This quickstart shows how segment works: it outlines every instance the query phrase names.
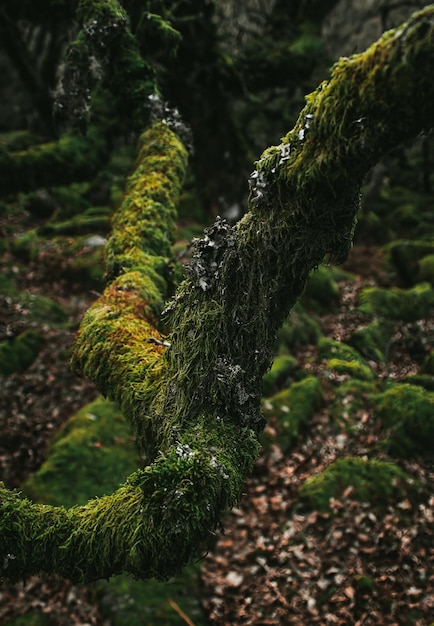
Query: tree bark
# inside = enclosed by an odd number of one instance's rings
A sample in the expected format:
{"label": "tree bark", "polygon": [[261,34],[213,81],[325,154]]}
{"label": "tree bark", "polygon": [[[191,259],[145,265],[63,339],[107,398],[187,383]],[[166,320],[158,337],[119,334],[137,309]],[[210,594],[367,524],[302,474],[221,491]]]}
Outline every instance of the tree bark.
{"label": "tree bark", "polygon": [[165,324],[170,326],[169,346],[159,345],[158,314],[167,291],[168,243],[172,235],[173,205],[181,187],[186,153],[177,136],[164,124],[155,125],[143,137],[143,150],[136,173],[131,178],[124,203],[114,219],[114,232],[108,248],[109,273],[118,275],[84,319],[77,341],[73,363],[96,381],[106,395],[117,400],[136,429],[149,458],[149,466],[134,473],[116,493],[68,510],[30,503],[15,492],[0,490],[0,573],[13,580],[42,570],[85,582],[126,571],[138,577],[169,578],[205,547],[226,508],[235,504],[259,450],[257,436],[263,425],[260,409],[261,378],[270,365],[276,331],[305,287],[309,272],[328,255],[339,263],[345,259],[351,246],[362,180],[374,163],[390,149],[432,126],[434,107],[434,82],[430,76],[434,60],[434,6],[427,7],[397,29],[387,33],[364,53],[337,61],[330,79],[306,98],[306,104],[295,126],[278,145],[265,150],[251,176],[250,211],[233,229],[219,218],[197,244],[189,273],[165,313]]}

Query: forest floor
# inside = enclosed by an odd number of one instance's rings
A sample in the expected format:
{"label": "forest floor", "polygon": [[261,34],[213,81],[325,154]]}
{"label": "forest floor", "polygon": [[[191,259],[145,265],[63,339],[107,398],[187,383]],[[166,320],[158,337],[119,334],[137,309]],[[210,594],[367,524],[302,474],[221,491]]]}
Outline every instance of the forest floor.
{"label": "forest floor", "polygon": [[[331,512],[310,511],[297,504],[299,485],[340,456],[363,456],[374,448],[382,430],[374,411],[365,406],[358,411],[356,433],[337,432],[331,424],[328,398],[315,414],[302,441],[287,455],[274,445],[258,461],[238,508],[229,513],[213,547],[202,563],[202,602],[210,623],[221,625],[329,624],[371,626],[429,626],[434,621],[434,500],[416,507],[408,500],[389,505],[381,517],[372,511],[370,505],[352,498],[351,487],[331,503]],[[5,254],[1,263],[13,272],[18,289],[50,297],[68,310],[69,328],[40,324],[45,341],[37,359],[25,371],[2,378],[0,389],[0,479],[14,489],[39,468],[47,454],[49,443],[63,421],[98,395],[92,384],[69,371],[68,359],[77,323],[96,295],[69,280],[52,280],[52,271],[41,258],[21,260]],[[0,624],[6,624],[15,617],[37,610],[47,616],[51,625],[109,626],[98,609],[92,588],[73,586],[70,582],[33,577],[24,584],[0,586]],[[358,275],[354,282],[341,284],[340,309],[316,317],[325,336],[344,341],[361,321],[355,307],[357,292],[364,286],[381,283],[381,267],[374,247],[356,246],[344,268]],[[386,376],[398,380],[417,372],[425,349],[424,337],[434,337],[434,318],[419,322],[417,339],[411,325],[397,324]],[[0,326],[4,336],[12,336],[26,325],[26,310],[6,295],[0,295]],[[403,469],[427,485],[434,480],[433,463],[425,457],[401,462]],[[306,345],[296,356],[301,367],[315,369],[307,357],[316,347]],[[382,365],[375,364],[377,377],[385,375]],[[180,616],[180,623],[190,623],[187,617]]]}

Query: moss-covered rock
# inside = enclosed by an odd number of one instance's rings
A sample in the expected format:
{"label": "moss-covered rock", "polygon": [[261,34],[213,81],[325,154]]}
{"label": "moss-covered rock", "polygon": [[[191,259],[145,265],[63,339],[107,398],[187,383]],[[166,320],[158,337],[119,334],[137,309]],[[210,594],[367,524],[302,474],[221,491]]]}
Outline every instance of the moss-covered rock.
{"label": "moss-covered rock", "polygon": [[387,361],[388,352],[393,331],[393,324],[385,320],[375,320],[364,327],[357,329],[348,340],[348,344],[353,347],[366,359],[381,362]]}
{"label": "moss-covered rock", "polygon": [[186,624],[185,620],[174,610],[172,602],[176,604],[196,626],[204,626],[208,623],[200,606],[199,577],[199,565],[188,566],[179,576],[173,578],[168,584],[153,580],[144,581],[136,581],[126,576],[117,576],[107,582],[97,582],[97,599],[101,612],[109,621],[111,626],[181,626]]}
{"label": "moss-covered rock", "polygon": [[383,423],[384,428],[388,431],[387,445],[390,453],[398,456],[405,457],[420,453],[431,454],[434,448],[434,393],[418,386],[403,383],[394,385],[378,397],[376,403],[376,410]]}
{"label": "moss-covered rock", "polygon": [[79,411],[67,421],[54,437],[48,457],[38,472],[23,485],[23,492],[33,500],[48,504],[70,506],[84,503],[91,498],[113,492],[137,466],[137,451],[126,420],[113,403],[100,397]]}
{"label": "moss-covered rock", "polygon": [[426,256],[434,254],[434,240],[397,240],[383,246],[382,251],[383,260],[386,268],[391,269],[397,274],[402,284],[410,286],[421,280],[429,280],[429,278],[422,279],[421,267],[421,263]]}
{"label": "moss-covered rock", "polygon": [[404,378],[399,382],[420,386],[429,391],[434,391],[434,376],[427,374],[418,374],[414,375],[408,376]]}
{"label": "moss-covered rock", "polygon": [[33,363],[37,357],[44,341],[43,336],[38,332],[32,329],[28,329],[15,337],[6,339],[0,342],[0,374],[7,376],[15,372],[21,372]]}
{"label": "moss-covered rock", "polygon": [[324,312],[335,309],[339,305],[340,299],[340,294],[338,285],[335,279],[331,268],[320,265],[318,269],[311,272],[302,300],[303,304],[318,312]]}
{"label": "moss-covered rock", "polygon": [[36,294],[22,293],[19,298],[20,301],[28,311],[28,320],[40,323],[62,324],[66,322],[68,318],[68,315],[65,309],[59,304],[50,298]]}
{"label": "moss-covered rock", "polygon": [[[434,287],[434,254],[429,254],[420,260],[418,266],[418,281],[424,281],[429,282]],[[433,246],[434,249],[434,243]]]}
{"label": "moss-covered rock", "polygon": [[339,383],[333,390],[333,402],[330,408],[331,415],[339,425],[344,427],[347,432],[351,432],[358,427],[357,413],[362,409],[368,409],[372,404],[371,398],[377,391],[377,385],[375,381],[368,381],[355,378],[350,378],[347,380]]}
{"label": "moss-covered rock", "polygon": [[373,287],[362,290],[359,295],[359,310],[364,313],[374,315],[378,315],[390,320],[401,320],[407,322],[419,320],[428,316],[434,306],[434,290],[429,283],[421,283],[410,289],[392,288],[388,289]]}
{"label": "moss-covered rock", "polygon": [[324,360],[337,359],[350,362],[352,361],[364,364],[364,361],[359,352],[354,348],[348,345],[347,343],[334,340],[328,337],[321,337],[318,342],[319,357]]}
{"label": "moss-covered rock", "polygon": [[346,375],[363,380],[369,381],[374,379],[374,375],[369,366],[357,361],[350,361],[334,358],[336,359],[330,359],[326,361],[325,366],[326,370],[342,375]]}
{"label": "moss-covered rock", "polygon": [[279,331],[277,338],[277,351],[280,353],[290,352],[297,349],[302,346],[311,344],[315,345],[321,335],[321,331],[319,325],[303,308],[300,304],[297,304],[292,311],[287,320]]}
{"label": "moss-covered rock", "polygon": [[276,357],[270,370],[263,378],[263,395],[268,396],[278,391],[279,387],[281,388],[287,378],[296,368],[296,359],[290,355],[281,355]]}
{"label": "moss-covered rock", "polygon": [[262,434],[262,443],[266,448],[272,443],[276,444],[285,452],[292,448],[297,441],[302,431],[321,404],[322,398],[320,382],[315,376],[309,376],[299,382],[293,383],[289,388],[282,391],[265,401],[263,405],[264,413],[269,422],[270,427]]}
{"label": "moss-covered rock", "polygon": [[406,498],[414,501],[419,490],[413,479],[396,465],[390,462],[374,460],[366,460],[356,457],[345,457],[334,462],[319,474],[309,477],[301,487],[299,491],[300,500],[310,508],[326,512],[330,507],[331,498],[339,499],[347,488],[352,487],[351,498],[370,503],[378,510],[384,510],[390,502],[398,502]]}

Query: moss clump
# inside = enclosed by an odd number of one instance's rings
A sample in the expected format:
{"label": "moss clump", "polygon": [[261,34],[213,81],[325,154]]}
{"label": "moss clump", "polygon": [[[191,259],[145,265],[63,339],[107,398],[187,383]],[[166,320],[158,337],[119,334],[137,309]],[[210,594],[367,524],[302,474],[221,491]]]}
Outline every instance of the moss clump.
{"label": "moss clump", "polygon": [[310,376],[299,382],[294,383],[287,389],[278,393],[264,402],[263,407],[265,415],[270,426],[262,435],[262,443],[266,448],[272,443],[276,444],[285,452],[291,449],[297,441],[302,431],[321,404],[322,399],[320,383],[316,377]]}
{"label": "moss clump", "polygon": [[66,311],[60,304],[49,298],[44,296],[26,293],[21,293],[19,300],[29,312],[28,317],[29,320],[40,323],[62,324],[67,321],[68,315]]}
{"label": "moss clump", "polygon": [[319,357],[325,360],[336,359],[352,362],[353,361],[363,364],[364,361],[357,350],[345,343],[337,341],[327,337],[321,337],[318,342]]}
{"label": "moss clump", "polygon": [[332,270],[320,264],[317,270],[312,271],[302,299],[303,304],[314,309],[316,312],[324,312],[335,309],[339,305],[340,299],[340,294],[338,285],[336,281]]}
{"label": "moss clump", "polygon": [[303,308],[300,304],[296,304],[285,323],[279,331],[277,337],[277,351],[280,353],[290,352],[302,346],[310,344],[316,344],[321,335],[321,331],[319,325]]}
{"label": "moss clump", "polygon": [[406,322],[415,321],[423,318],[428,317],[434,305],[434,290],[429,283],[421,283],[410,289],[402,289],[396,288],[386,289],[374,287],[361,290],[359,297],[359,310],[364,313],[374,315],[379,315],[387,319],[396,320],[401,320]]}
{"label": "moss clump", "polygon": [[330,408],[333,418],[349,432],[358,427],[358,419],[357,415],[358,411],[369,408],[372,403],[371,396],[377,392],[377,387],[374,381],[359,380],[355,378],[351,378],[347,380],[339,383],[333,390],[333,403]]}
{"label": "moss clump", "polygon": [[385,266],[394,270],[397,274],[402,284],[410,286],[421,280],[429,280],[429,278],[422,278],[421,263],[425,257],[434,254],[434,241],[414,240],[396,240],[382,247],[382,254]]}
{"label": "moss clump", "polygon": [[56,435],[52,443],[48,457],[36,474],[25,483],[22,489],[25,494],[35,501],[47,504],[70,506],[87,502],[91,498],[113,492],[137,466],[138,458],[136,447],[125,419],[112,402],[99,398],[82,409],[68,420]]}
{"label": "moss clump", "polygon": [[393,324],[385,320],[375,320],[366,326],[355,331],[348,340],[348,344],[353,347],[366,359],[384,363],[387,359],[391,339],[393,331]]}
{"label": "moss clump", "polygon": [[429,391],[434,391],[434,376],[426,374],[419,374],[415,375],[411,375],[404,378],[399,382],[406,383],[419,386]]}
{"label": "moss clump", "polygon": [[146,581],[135,581],[126,576],[118,576],[106,582],[97,582],[97,597],[99,606],[102,613],[110,622],[111,626],[180,626],[186,623],[174,609],[168,601],[174,601],[196,626],[205,626],[208,622],[203,614],[199,601],[200,594],[199,585],[199,565],[186,567],[181,574],[167,583],[152,580]]}
{"label": "moss clump", "polygon": [[288,378],[288,377],[296,368],[296,359],[290,355],[282,355],[276,357],[270,370],[263,378],[263,395],[268,396],[277,391],[279,387],[281,387]]}
{"label": "moss clump", "polygon": [[13,338],[7,339],[0,342],[0,374],[7,376],[15,372],[21,372],[33,363],[37,357],[44,342],[43,336],[35,330],[30,329],[25,331]]}
{"label": "moss clump", "polygon": [[328,359],[325,364],[326,371],[334,372],[341,375],[345,375],[360,379],[361,380],[370,381],[374,379],[374,375],[369,366],[359,362],[360,361],[349,361],[338,359]]}
{"label": "moss clump", "polygon": [[414,500],[417,493],[417,487],[414,482],[406,473],[393,463],[374,460],[366,460],[356,457],[345,457],[334,462],[319,474],[309,477],[301,487],[299,491],[300,499],[310,508],[322,511],[329,511],[331,498],[339,499],[348,487],[353,487],[351,498],[370,503],[379,510],[384,510],[390,502],[398,502],[406,498]]}
{"label": "moss clump", "polygon": [[[418,268],[418,280],[423,281],[429,282],[434,287],[434,254],[429,254],[419,261]],[[433,246],[434,249],[434,243]]]}
{"label": "moss clump", "polygon": [[396,384],[377,398],[376,405],[377,414],[381,418],[384,427],[388,432],[387,444],[390,453],[402,457],[407,457],[419,453],[431,455],[434,447],[434,393],[418,386],[407,384]]}

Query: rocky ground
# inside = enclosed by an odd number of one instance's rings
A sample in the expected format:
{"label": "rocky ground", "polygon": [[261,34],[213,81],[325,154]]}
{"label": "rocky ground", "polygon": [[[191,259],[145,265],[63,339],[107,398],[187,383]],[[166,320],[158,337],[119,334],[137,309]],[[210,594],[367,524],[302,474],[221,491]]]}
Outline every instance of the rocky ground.
{"label": "rocky ground", "polygon": [[[434,477],[433,454],[417,453],[397,459],[396,464],[420,486],[417,497],[384,493],[377,503],[359,497],[350,480],[330,499],[328,506],[315,508],[309,500],[300,499],[299,491],[309,477],[318,475],[338,459],[350,457],[388,461],[391,457],[383,442],[384,428],[371,394],[346,387],[337,410],[335,399],[350,377],[347,372],[328,369],[315,341],[305,341],[294,348],[295,367],[272,390],[263,407],[270,420],[264,440],[264,453],[257,463],[238,508],[228,515],[214,545],[202,562],[201,600],[208,623],[217,625],[344,624],[387,626],[429,626],[434,620],[434,499],[430,494]],[[64,271],[60,278],[53,270],[52,248],[39,247],[39,253],[24,257],[5,249],[1,259],[2,270],[19,292],[48,296],[65,310],[67,323],[33,317],[32,303],[24,303],[7,288],[0,295],[0,326],[3,340],[11,340],[27,329],[36,329],[43,339],[35,360],[23,370],[0,378],[0,477],[10,488],[18,487],[40,467],[48,452],[49,443],[61,424],[98,394],[91,383],[72,374],[68,367],[68,356],[79,319],[96,295],[91,284]],[[29,619],[19,624],[109,626],[110,622],[98,608],[93,588],[71,586],[69,582],[33,577],[25,584],[0,586],[0,623],[7,625],[20,615]],[[362,288],[387,282],[376,248],[358,245],[344,268],[353,273],[353,280],[338,281],[338,291],[325,308],[311,313],[323,335],[342,343],[372,318],[357,310],[358,294]],[[393,321],[386,361],[366,360],[372,374],[372,384],[401,380],[419,373],[422,364],[434,347],[434,316],[430,315],[414,322]],[[283,450],[280,438],[282,426],[273,396],[291,383],[303,381],[304,375],[315,376],[319,383],[319,397],[307,421],[295,434],[289,450]],[[174,602],[171,611],[179,624],[195,623]],[[2,237],[7,239],[12,228],[9,217],[2,224]],[[87,255],[84,247],[76,255]]]}

